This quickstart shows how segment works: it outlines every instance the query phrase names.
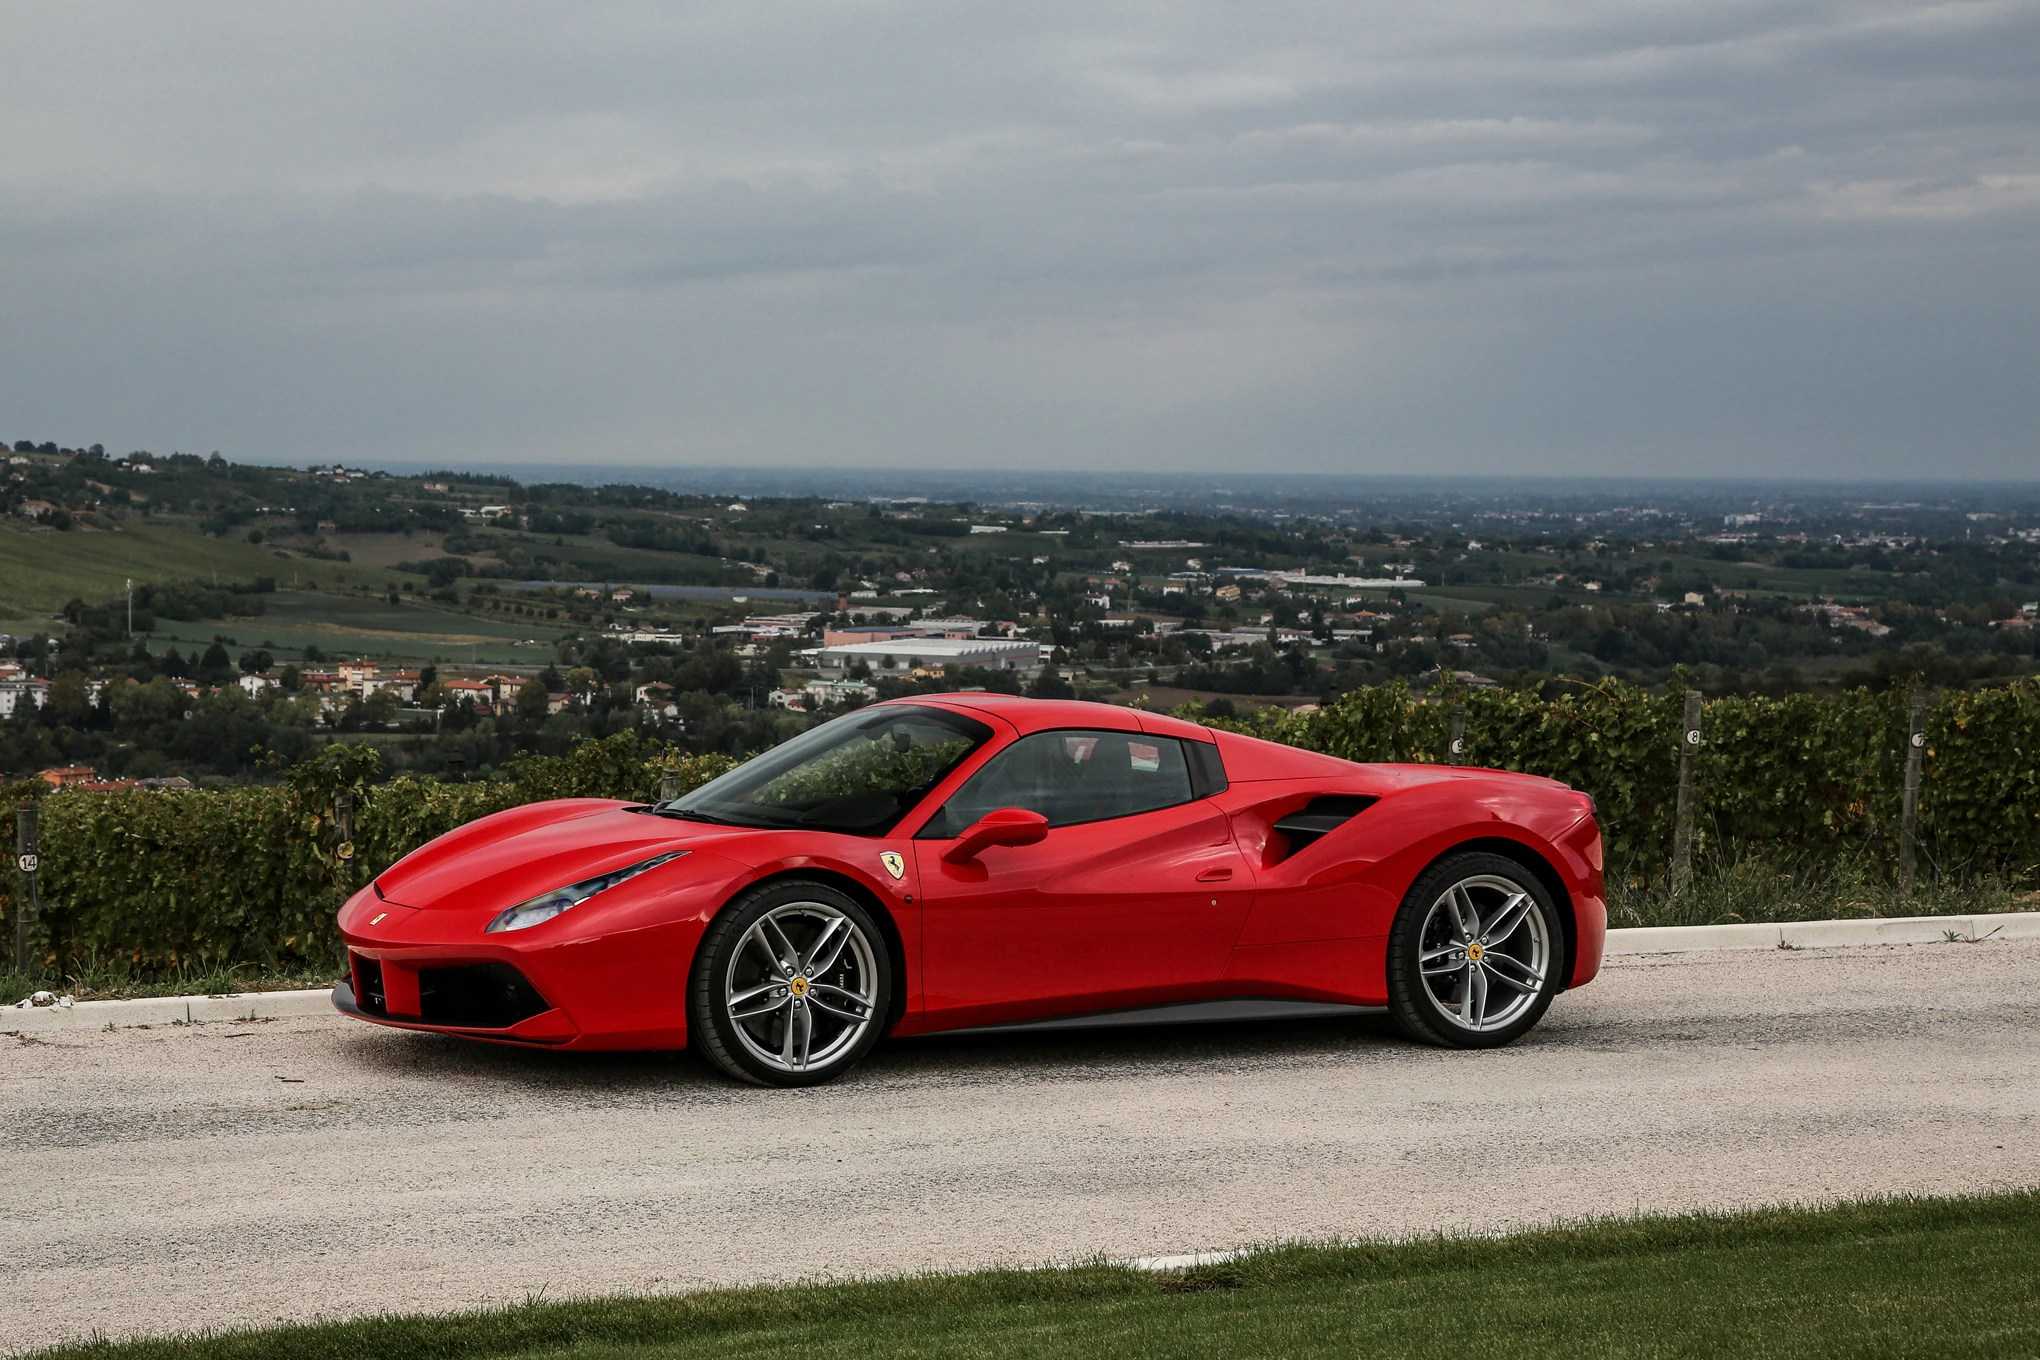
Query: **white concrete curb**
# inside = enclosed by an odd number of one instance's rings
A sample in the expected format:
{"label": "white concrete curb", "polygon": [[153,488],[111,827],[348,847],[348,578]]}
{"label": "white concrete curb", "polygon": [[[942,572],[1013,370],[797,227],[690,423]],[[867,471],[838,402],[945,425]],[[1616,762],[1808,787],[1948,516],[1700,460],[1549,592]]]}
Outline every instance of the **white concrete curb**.
{"label": "white concrete curb", "polygon": [[58,1006],[18,1009],[11,1006],[0,1007],[0,1033],[192,1024],[212,1022],[245,1022],[338,1013],[333,1008],[330,988],[210,996],[193,996],[86,1002],[69,1007]]}
{"label": "white concrete curb", "polygon": [[[1838,920],[1773,924],[1750,924],[1622,929],[1608,932],[1605,952],[1609,957],[1728,950],[1810,949],[1858,946],[1935,944],[1954,939],[1963,942],[2040,939],[2040,912]],[[233,1023],[336,1014],[328,988],[213,996],[192,996],[78,1003],[74,1006],[21,1009],[0,1005],[0,1034],[223,1022]],[[1172,1264],[1152,1268],[1177,1268],[1176,1258],[1161,1258]]]}
{"label": "white concrete curb", "polygon": [[1817,921],[1789,923],[1640,928],[1609,931],[1605,951],[1610,956],[1684,952],[1699,950],[1799,949],[1878,945],[1939,944],[1952,938],[1961,941],[2040,939],[2040,911],[1959,916],[1930,916]]}

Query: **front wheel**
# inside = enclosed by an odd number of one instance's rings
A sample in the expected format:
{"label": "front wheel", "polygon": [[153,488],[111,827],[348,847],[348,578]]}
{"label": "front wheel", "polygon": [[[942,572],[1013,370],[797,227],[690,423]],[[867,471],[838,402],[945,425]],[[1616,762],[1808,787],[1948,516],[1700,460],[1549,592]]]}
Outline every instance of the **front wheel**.
{"label": "front wheel", "polygon": [[1391,1011],[1400,1027],[1412,1038],[1447,1047],[1495,1047],[1511,1042],[1534,1026],[1561,987],[1565,948],[1559,914],[1542,882],[1513,859],[1483,851],[1450,855],[1422,875],[1403,901],[1391,929],[1388,964]]}
{"label": "front wheel", "polygon": [[746,893],[717,916],[702,939],[688,989],[690,1038],[701,1055],[730,1075],[757,1085],[810,1086],[832,1079],[857,1062],[877,1042],[890,1009],[892,982],[890,957],[877,924],[863,906],[831,885],[809,880],[781,880]]}

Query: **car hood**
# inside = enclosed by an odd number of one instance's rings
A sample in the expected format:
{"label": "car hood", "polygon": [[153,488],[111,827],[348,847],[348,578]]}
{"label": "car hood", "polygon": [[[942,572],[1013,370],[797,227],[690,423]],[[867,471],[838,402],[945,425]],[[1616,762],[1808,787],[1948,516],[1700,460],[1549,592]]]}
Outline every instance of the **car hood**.
{"label": "car hood", "polygon": [[671,851],[704,851],[757,833],[743,828],[724,828],[630,810],[634,805],[607,800],[580,799],[537,803],[485,817],[439,837],[406,856],[374,879],[375,893],[390,904],[422,909],[480,909],[497,911],[554,889],[619,869]]}

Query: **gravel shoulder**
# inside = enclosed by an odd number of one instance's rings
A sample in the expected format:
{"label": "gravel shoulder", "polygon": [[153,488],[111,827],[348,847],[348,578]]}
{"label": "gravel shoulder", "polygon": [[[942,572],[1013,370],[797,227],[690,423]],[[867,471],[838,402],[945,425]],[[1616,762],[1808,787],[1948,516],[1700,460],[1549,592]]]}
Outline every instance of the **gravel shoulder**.
{"label": "gravel shoulder", "polygon": [[2040,941],[1982,943],[1614,958],[1595,985],[1561,998],[1528,1041],[1488,1054],[1414,1049],[1377,1019],[924,1040],[887,1047],[843,1083],[804,1092],[737,1089],[685,1056],[578,1056],[491,1049],[326,1018],[0,1037],[0,1117],[8,1149],[0,1186],[0,1348],[70,1339],[579,1294],[1105,1256],[1168,1255],[1300,1237],[1511,1228],[1582,1216],[2040,1184]]}

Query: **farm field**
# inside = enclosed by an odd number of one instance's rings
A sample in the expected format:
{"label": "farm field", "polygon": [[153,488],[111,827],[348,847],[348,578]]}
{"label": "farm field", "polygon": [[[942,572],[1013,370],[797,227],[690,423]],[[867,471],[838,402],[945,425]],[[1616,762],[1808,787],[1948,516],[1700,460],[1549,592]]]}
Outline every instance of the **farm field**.
{"label": "farm field", "polygon": [[329,656],[363,656],[380,660],[461,664],[544,664],[553,658],[553,642],[568,630],[557,621],[494,617],[450,609],[429,601],[408,598],[392,606],[384,596],[281,590],[264,597],[265,611],[261,616],[225,620],[159,621],[152,637],[157,644],[202,648],[217,635],[231,639],[230,647],[265,647],[288,659],[310,646]]}
{"label": "farm field", "polygon": [[1830,596],[1841,602],[1861,602],[1886,598],[1895,594],[1903,577],[1891,572],[1874,570],[1790,567],[1754,562],[1728,563],[1705,557],[1674,554],[1668,558],[1672,573],[1704,574],[1721,589],[1742,590],[1754,595],[1787,598]]}
{"label": "farm field", "polygon": [[71,599],[104,600],[120,594],[128,578],[141,582],[205,581],[244,582],[268,575],[283,584],[381,587],[388,574],[355,564],[307,558],[240,539],[207,536],[179,523],[135,523],[114,532],[83,529],[63,532],[0,526],[0,628],[26,622],[41,623]]}
{"label": "farm field", "polygon": [[597,535],[537,535],[514,531],[495,530],[481,536],[496,549],[491,557],[472,556],[470,561],[513,560],[519,552],[555,565],[549,573],[563,579],[582,578],[614,581],[619,584],[702,584],[749,583],[750,576],[717,558],[697,554],[625,547]]}
{"label": "farm field", "polygon": [[[426,560],[446,555],[445,533],[420,531],[412,533],[349,533],[332,537],[332,544],[346,551],[354,565],[392,571],[399,563]],[[466,554],[467,559],[480,567],[494,564],[498,560],[486,554]]]}

